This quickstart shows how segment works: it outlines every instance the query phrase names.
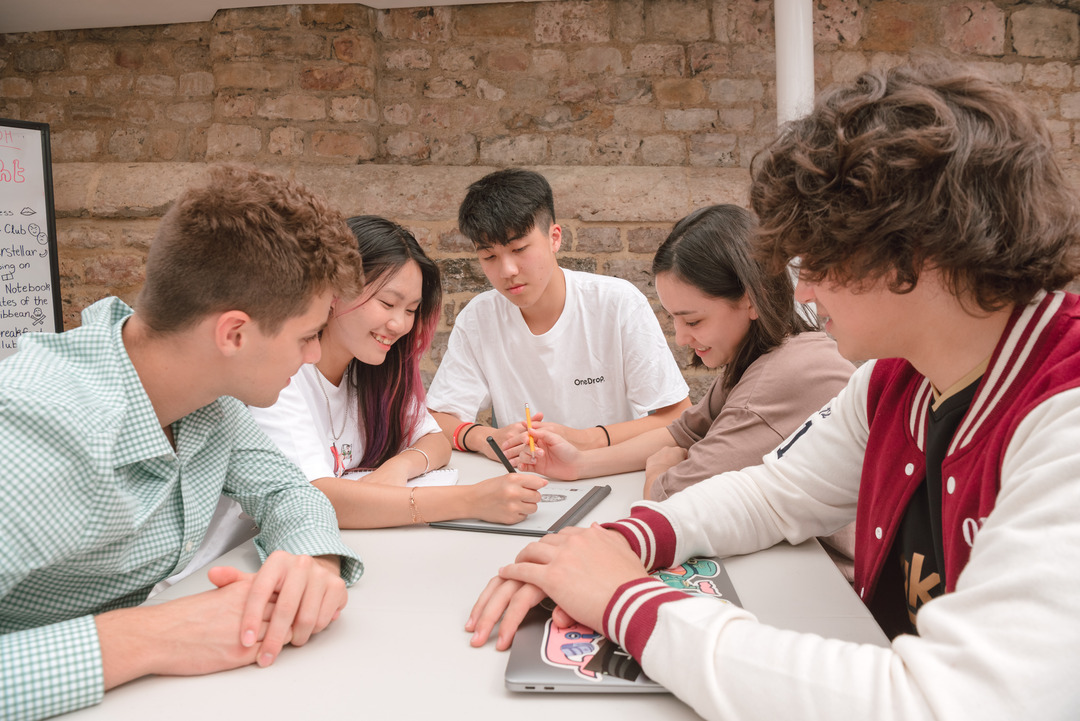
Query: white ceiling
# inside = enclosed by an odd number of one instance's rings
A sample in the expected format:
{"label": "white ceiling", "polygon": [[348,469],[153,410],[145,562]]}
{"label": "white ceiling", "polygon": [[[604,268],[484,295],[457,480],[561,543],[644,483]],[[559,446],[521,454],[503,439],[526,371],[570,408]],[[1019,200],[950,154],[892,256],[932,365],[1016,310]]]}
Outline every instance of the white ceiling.
{"label": "white ceiling", "polygon": [[[0,33],[17,33],[56,30],[122,27],[209,21],[218,9],[293,4],[304,4],[288,0],[0,0]],[[367,0],[364,5],[380,9],[440,5],[479,4],[493,0],[438,0],[423,2],[416,0]]]}

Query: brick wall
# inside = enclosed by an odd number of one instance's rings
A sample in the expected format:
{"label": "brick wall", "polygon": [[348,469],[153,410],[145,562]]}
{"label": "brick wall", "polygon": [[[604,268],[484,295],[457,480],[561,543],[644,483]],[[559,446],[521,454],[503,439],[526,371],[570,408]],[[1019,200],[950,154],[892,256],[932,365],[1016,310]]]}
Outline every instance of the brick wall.
{"label": "brick wall", "polygon": [[[674,221],[697,206],[717,202],[745,203],[748,161],[775,131],[775,82],[772,1],[743,0],[566,0],[380,11],[360,5],[300,5],[220,11],[210,23],[0,35],[0,116],[51,124],[65,322],[71,328],[86,304],[110,292],[132,300],[142,280],[142,263],[157,219],[180,187],[199,179],[209,163],[238,160],[297,175],[349,212],[386,214],[413,229],[446,271],[448,292],[441,337],[425,369],[433,371],[458,308],[486,285],[468,245],[455,230],[456,207],[467,184],[497,166],[524,165],[541,169],[555,186],[557,212],[568,233],[562,259],[570,266],[627,277],[652,295],[647,270],[653,250]],[[1076,181],[1080,176],[1073,135],[1080,112],[1080,25],[1075,2],[984,2],[817,0],[814,4],[816,81],[819,88],[927,50],[973,62],[1023,93],[1049,122],[1062,160]],[[697,396],[710,374],[687,369]]]}

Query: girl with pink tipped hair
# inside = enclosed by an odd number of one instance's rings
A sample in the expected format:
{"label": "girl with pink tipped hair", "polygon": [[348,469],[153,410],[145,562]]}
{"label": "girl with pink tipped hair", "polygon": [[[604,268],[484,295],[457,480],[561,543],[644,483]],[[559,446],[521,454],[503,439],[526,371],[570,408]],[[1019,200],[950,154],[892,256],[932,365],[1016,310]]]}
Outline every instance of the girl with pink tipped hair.
{"label": "girl with pink tipped hair", "polygon": [[[408,480],[445,465],[450,457],[450,444],[426,409],[419,368],[421,356],[430,346],[441,309],[441,285],[438,267],[423,251],[412,234],[400,225],[378,216],[357,216],[348,221],[363,257],[364,289],[358,297],[336,299],[320,339],[322,351],[319,361],[303,366],[270,409],[250,409],[262,429],[332,502],[342,528],[374,528],[469,517],[514,524],[536,510],[544,480],[531,474],[508,474],[470,485],[405,487]],[[370,470],[359,480],[344,477],[349,471]]]}

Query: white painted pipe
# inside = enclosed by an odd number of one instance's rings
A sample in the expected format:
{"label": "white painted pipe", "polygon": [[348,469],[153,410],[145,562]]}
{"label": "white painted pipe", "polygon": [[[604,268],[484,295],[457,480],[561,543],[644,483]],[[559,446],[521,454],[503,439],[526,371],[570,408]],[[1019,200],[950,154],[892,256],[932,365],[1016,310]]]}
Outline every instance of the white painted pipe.
{"label": "white painted pipe", "polygon": [[[785,123],[808,114],[812,110],[815,92],[812,0],[774,0],[775,37],[776,41],[776,73],[777,125],[778,129]],[[797,311],[812,323],[816,323],[816,309],[813,303],[805,305],[796,302]],[[793,283],[797,282],[797,269],[793,265],[788,268]]]}
{"label": "white painted pipe", "polygon": [[776,74],[777,120],[778,126],[809,113],[813,107],[814,93],[814,68],[812,0],[774,0],[774,7],[776,47]]}

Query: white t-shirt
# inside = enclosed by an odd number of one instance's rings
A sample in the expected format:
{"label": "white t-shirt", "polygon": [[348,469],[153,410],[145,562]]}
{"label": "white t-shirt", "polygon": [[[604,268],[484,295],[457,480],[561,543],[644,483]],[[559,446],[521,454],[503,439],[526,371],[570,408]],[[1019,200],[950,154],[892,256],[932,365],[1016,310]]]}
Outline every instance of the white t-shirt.
{"label": "white t-shirt", "polygon": [[672,355],[659,324],[645,296],[630,283],[619,278],[563,269],[566,281],[566,299],[562,315],[551,329],[540,336],[531,333],[518,308],[493,289],[474,297],[457,317],[446,351],[430,387],[426,402],[432,411],[449,413],[465,420],[473,420],[481,410],[492,407],[496,423],[504,425],[525,420],[524,404],[529,402],[531,413],[544,412],[544,420],[578,428],[629,421],[687,398],[689,389]]}
{"label": "white t-shirt", "polygon": [[[334,440],[334,434],[338,434],[336,445],[346,469],[357,467],[364,454],[364,437],[357,419],[358,408],[355,395],[349,393],[347,381],[343,380],[337,386],[321,376],[315,364],[305,364],[291,379],[289,384],[281,393],[276,403],[268,408],[249,408],[258,424],[285,456],[297,464],[309,480],[335,476],[335,466],[331,445]],[[409,446],[426,434],[442,432],[430,413],[423,411],[409,439]],[[331,416],[334,427],[331,432]]]}

